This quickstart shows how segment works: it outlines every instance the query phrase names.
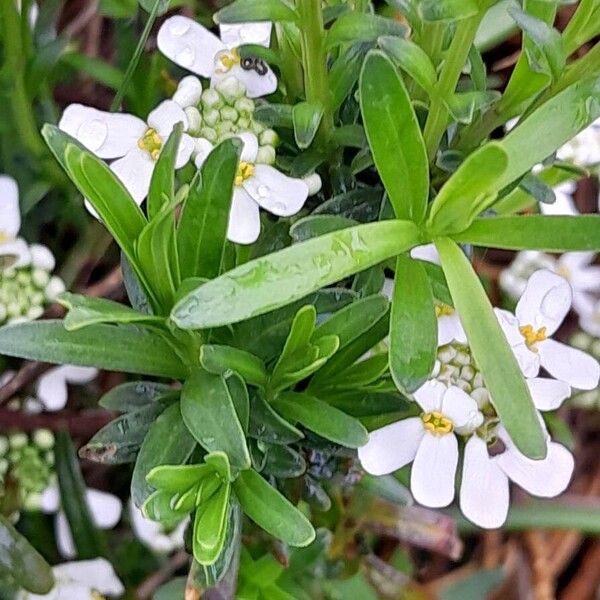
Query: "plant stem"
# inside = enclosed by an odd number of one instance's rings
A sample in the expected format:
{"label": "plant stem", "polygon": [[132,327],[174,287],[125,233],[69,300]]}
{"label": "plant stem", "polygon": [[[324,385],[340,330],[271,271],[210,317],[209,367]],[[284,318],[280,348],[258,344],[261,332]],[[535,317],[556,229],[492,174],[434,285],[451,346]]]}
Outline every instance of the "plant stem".
{"label": "plant stem", "polygon": [[331,102],[326,62],[325,35],[321,0],[297,0],[296,7],[300,18],[299,27],[301,33],[302,53],[303,61],[305,98],[307,102],[322,106],[324,111],[320,126],[316,138],[316,143],[328,144],[333,128],[333,115],[331,109]]}
{"label": "plant stem", "polygon": [[444,102],[454,93],[463,67],[466,61],[483,13],[483,12],[459,22],[443,65],[442,70],[433,95],[424,131],[424,138],[430,162],[434,159],[441,140],[448,123],[448,111]]}

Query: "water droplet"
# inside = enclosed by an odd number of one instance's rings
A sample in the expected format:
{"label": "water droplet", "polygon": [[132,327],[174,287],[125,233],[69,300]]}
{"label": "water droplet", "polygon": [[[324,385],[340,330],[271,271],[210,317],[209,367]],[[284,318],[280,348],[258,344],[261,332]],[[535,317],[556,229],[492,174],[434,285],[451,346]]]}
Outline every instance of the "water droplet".
{"label": "water droplet", "polygon": [[286,205],[282,202],[278,201],[273,203],[272,211],[274,214],[285,213],[286,211]]}
{"label": "water droplet", "polygon": [[[269,193],[269,189],[267,186],[263,185],[259,185],[257,191],[258,195],[262,198],[268,197]],[[276,205],[282,205],[283,207],[282,203],[276,203]]]}
{"label": "water droplet", "polygon": [[181,36],[188,32],[191,26],[189,19],[183,18],[173,18],[169,24],[169,32],[174,36],[180,37]]}
{"label": "water droplet", "polygon": [[175,60],[178,64],[185,67],[189,67],[193,64],[195,57],[195,50],[189,45],[187,45],[176,55]]}

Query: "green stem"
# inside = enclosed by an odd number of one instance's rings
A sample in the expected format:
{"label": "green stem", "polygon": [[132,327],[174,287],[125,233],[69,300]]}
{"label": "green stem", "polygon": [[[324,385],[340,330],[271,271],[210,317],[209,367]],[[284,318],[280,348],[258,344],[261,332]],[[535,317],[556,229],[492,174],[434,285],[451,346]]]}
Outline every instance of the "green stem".
{"label": "green stem", "polygon": [[424,131],[424,138],[428,154],[429,160],[433,161],[448,123],[448,111],[444,102],[454,93],[462,70],[466,60],[484,11],[477,15],[459,22],[443,65],[442,70],[433,95]]}
{"label": "green stem", "polygon": [[330,138],[334,126],[326,62],[325,35],[321,0],[298,0],[296,5],[300,20],[299,27],[301,34],[305,97],[306,101],[312,104],[317,104],[323,107],[324,113],[316,139],[316,143],[327,144]]}

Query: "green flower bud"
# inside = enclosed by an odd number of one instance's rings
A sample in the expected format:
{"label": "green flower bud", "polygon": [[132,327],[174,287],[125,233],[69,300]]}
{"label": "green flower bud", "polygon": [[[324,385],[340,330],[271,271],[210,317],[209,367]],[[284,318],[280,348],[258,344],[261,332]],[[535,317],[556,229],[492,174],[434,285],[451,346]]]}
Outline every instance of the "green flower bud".
{"label": "green flower bud", "polygon": [[213,88],[208,88],[202,92],[201,101],[202,107],[206,109],[210,109],[219,108],[224,105],[223,99],[219,93]]}
{"label": "green flower bud", "polygon": [[228,121],[235,122],[239,119],[239,114],[232,106],[226,106],[222,108],[221,107],[220,112],[221,118]]}
{"label": "green flower bud", "polygon": [[266,129],[264,125],[256,121],[251,121],[250,126],[250,131],[256,135],[260,138],[260,134]]}
{"label": "green flower bud", "polygon": [[249,118],[244,117],[240,117],[236,123],[238,131],[242,132],[251,130],[251,122]]}
{"label": "green flower bud", "polygon": [[45,453],[44,458],[45,462],[51,467],[53,467],[55,463],[55,455],[53,451],[49,449],[49,451]]}
{"label": "green flower bud", "polygon": [[237,99],[234,105],[235,109],[242,115],[247,116],[251,116],[255,109],[255,104],[253,100],[246,97],[241,98]]}
{"label": "green flower bud", "polygon": [[31,277],[33,284],[37,287],[42,289],[46,286],[49,281],[50,277],[48,272],[42,269],[37,269],[37,268],[32,271]]}
{"label": "green flower bud", "polygon": [[26,316],[28,320],[35,320],[42,316],[44,312],[44,308],[41,306],[31,306],[26,312]]}
{"label": "green flower bud", "polygon": [[51,450],[54,446],[54,436],[52,432],[48,429],[39,429],[34,432],[32,438],[34,443],[42,450]]}
{"label": "green flower bud", "polygon": [[28,438],[26,434],[21,432],[17,433],[9,435],[9,444],[12,449],[20,449],[25,447],[28,443]]}
{"label": "green flower bud", "polygon": [[222,96],[228,104],[234,104],[236,100],[242,97],[246,94],[246,88],[236,77],[230,76],[216,84],[215,88]]}
{"label": "green flower bud", "polygon": [[23,509],[30,512],[39,511],[41,507],[42,501],[42,494],[39,492],[33,492],[28,494],[25,498],[23,502]]}
{"label": "green flower bud", "polygon": [[17,282],[20,286],[24,286],[30,283],[31,281],[31,274],[27,271],[23,270],[19,270],[17,274],[16,280]]}
{"label": "green flower bud", "polygon": [[4,436],[0,436],[0,456],[4,456],[8,450],[9,448],[9,443],[8,439]]}
{"label": "green flower bud", "polygon": [[188,107],[184,109],[184,111],[188,120],[188,133],[192,135],[198,135],[200,131],[203,122],[202,117],[199,111],[196,107]]}
{"label": "green flower bud", "polygon": [[3,459],[0,459],[0,476],[4,476],[8,472],[9,466],[9,462],[5,458],[1,458]]}
{"label": "green flower bud", "polygon": [[257,154],[256,163],[272,165],[275,163],[276,155],[276,151],[272,146],[268,145],[264,145],[259,147]]}
{"label": "green flower bud", "polygon": [[215,143],[217,139],[217,133],[214,128],[207,127],[203,127],[200,133],[200,137],[204,138],[210,142]]}
{"label": "green flower bud", "polygon": [[[215,127],[216,123],[220,121],[221,117],[220,112],[215,109],[211,109],[203,112],[203,121],[206,126],[211,127]],[[205,135],[201,137],[206,137]]]}
{"label": "green flower bud", "polygon": [[226,133],[232,132],[234,127],[234,123],[228,120],[224,120],[219,122],[215,125],[215,130],[218,136],[221,136]]}
{"label": "green flower bud", "polygon": [[270,129],[265,129],[259,136],[259,141],[260,145],[266,145],[277,146],[279,142],[279,138],[277,134],[274,130]]}

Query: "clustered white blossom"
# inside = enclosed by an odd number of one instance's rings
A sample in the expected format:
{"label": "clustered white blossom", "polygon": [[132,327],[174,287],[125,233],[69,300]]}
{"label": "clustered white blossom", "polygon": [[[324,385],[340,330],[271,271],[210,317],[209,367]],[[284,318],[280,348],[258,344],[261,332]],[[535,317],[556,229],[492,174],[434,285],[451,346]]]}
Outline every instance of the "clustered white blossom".
{"label": "clustered white blossom", "polygon": [[16,181],[10,177],[2,175],[0,179],[0,325],[36,319],[42,315],[46,306],[53,301],[65,289],[62,280],[52,274],[55,267],[55,260],[50,250],[41,244],[29,244],[22,238],[18,236],[21,224],[18,187]]}
{"label": "clustered white blossom", "polygon": [[[368,443],[358,450],[359,459],[367,472],[378,475],[390,473],[412,462],[411,490],[418,503],[435,508],[446,506],[455,498],[455,479],[460,456],[458,438],[463,438],[464,446],[459,502],[463,514],[480,527],[497,528],[506,520],[509,506],[509,480],[539,497],[553,497],[565,490],[572,476],[574,461],[568,449],[550,438],[540,413],[539,419],[546,436],[547,454],[543,460],[530,460],[518,450],[495,412],[484,380],[471,354],[466,337],[453,308],[442,305],[438,307],[439,341],[438,359],[432,378],[412,395],[422,412],[419,416],[401,420],[371,432]],[[539,270],[531,276],[513,314],[496,308],[498,319],[526,379],[534,404],[539,411],[556,410],[571,393],[571,386],[584,390],[596,389],[600,376],[600,365],[596,359],[582,351],[551,339],[571,307],[573,295],[569,283],[563,278],[549,270]],[[541,366],[552,378],[538,377]]]}
{"label": "clustered white blossom", "polygon": [[[259,207],[279,216],[291,216],[301,210],[308,196],[318,192],[321,183],[314,175],[306,180],[288,177],[272,166],[275,162],[278,138],[275,132],[254,120],[253,115],[255,106],[252,99],[272,93],[277,89],[277,79],[272,70],[260,59],[242,56],[238,48],[246,43],[269,47],[272,25],[270,21],[220,26],[220,39],[195,21],[182,16],[175,16],[165,21],[158,33],[158,48],[171,60],[195,74],[209,79],[211,87],[203,90],[201,81],[195,76],[187,76],[180,81],[172,100],[165,100],[143,120],[133,115],[109,113],[77,104],[67,106],[58,125],[100,158],[112,161],[109,166],[126,187],[137,204],[141,205],[148,194],[153,170],[162,149],[176,124],[182,123],[184,131],[177,155],[176,168],[183,168],[191,159],[199,169],[215,144],[232,136],[243,138],[245,148],[238,169],[227,237],[235,243],[250,244],[256,241],[260,233]],[[91,206],[86,203],[90,212],[96,216]]]}

